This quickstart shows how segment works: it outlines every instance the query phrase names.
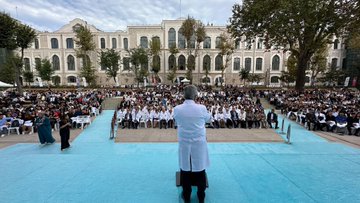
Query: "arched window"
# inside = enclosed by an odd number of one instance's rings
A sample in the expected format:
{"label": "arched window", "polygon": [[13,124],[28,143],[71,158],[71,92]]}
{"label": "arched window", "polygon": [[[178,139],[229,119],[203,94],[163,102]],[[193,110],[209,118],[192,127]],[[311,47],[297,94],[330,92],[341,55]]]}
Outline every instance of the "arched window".
{"label": "arched window", "polygon": [[41,59],[39,58],[35,58],[35,65],[36,67],[41,66]]}
{"label": "arched window", "polygon": [[335,39],[333,45],[333,49],[336,49],[334,50],[338,49],[339,41],[338,39]]}
{"label": "arched window", "polygon": [[158,70],[160,70],[160,66],[161,62],[160,56],[156,55],[154,56],[153,57],[153,62],[152,60],[153,66],[152,64],[153,68],[158,68]]}
{"label": "arched window", "polygon": [[130,70],[130,58],[128,57],[124,57],[123,60],[123,70]]}
{"label": "arched window", "polygon": [[101,45],[101,49],[105,49],[106,47],[105,38],[101,38],[100,41]]}
{"label": "arched window", "polygon": [[168,47],[171,48],[176,46],[176,32],[174,28],[170,28],[168,32]]}
{"label": "arched window", "polygon": [[331,69],[336,69],[338,66],[338,59],[336,58],[332,58],[331,65]]}
{"label": "arched window", "polygon": [[128,50],[128,38],[124,38],[123,41],[123,45],[125,50]]}
{"label": "arched window", "polygon": [[57,55],[53,55],[52,60],[52,62],[53,70],[58,71],[56,70],[60,70],[60,64],[59,57]]}
{"label": "arched window", "polygon": [[76,83],[76,77],[74,76],[68,76],[67,78],[67,82],[70,83]]}
{"label": "arched window", "polygon": [[212,80],[208,77],[203,77],[201,81],[202,83],[209,84],[211,81]]}
{"label": "arched window", "polygon": [[160,39],[158,36],[154,36],[153,38],[152,36],[152,41],[157,43],[160,44],[161,44]]}
{"label": "arched window", "polygon": [[237,58],[234,58],[233,66],[233,70],[236,71],[240,71],[240,58],[236,57]]}
{"label": "arched window", "polygon": [[240,49],[241,47],[241,40],[240,39],[236,39],[235,42],[235,49]]}
{"label": "arched window", "polygon": [[178,59],[179,70],[185,70],[186,63],[186,59],[185,59],[184,55],[180,55]]}
{"label": "arched window", "polygon": [[272,70],[278,71],[280,68],[280,57],[277,55],[275,55],[272,60]]}
{"label": "arched window", "polygon": [[215,69],[216,71],[220,71],[222,68],[223,63],[223,59],[221,55],[217,55],[215,59]]}
{"label": "arched window", "polygon": [[36,37],[35,42],[35,49],[39,49],[39,41]]}
{"label": "arched window", "polygon": [[112,38],[112,48],[115,49],[117,48],[117,39],[116,38]]}
{"label": "arched window", "polygon": [[195,48],[195,43],[196,39],[195,34],[193,34],[190,39],[190,42],[189,47],[191,48]]}
{"label": "arched window", "polygon": [[74,47],[73,39],[71,38],[67,38],[66,41],[67,49],[73,49]]}
{"label": "arched window", "polygon": [[261,71],[262,70],[262,66],[263,60],[262,58],[256,58],[256,69],[257,71]]}
{"label": "arched window", "polygon": [[263,39],[258,39],[257,45],[257,49],[262,49],[263,47]]}
{"label": "arched window", "polygon": [[211,38],[209,37],[205,37],[203,44],[203,48],[206,49],[211,49]]}
{"label": "arched window", "polygon": [[182,28],[180,28],[178,32],[178,48],[180,49],[184,49],[185,47],[185,39],[184,35],[180,34],[182,33]]}
{"label": "arched window", "polygon": [[68,71],[69,70],[75,70],[75,60],[73,56],[71,55],[70,54],[67,58]]}
{"label": "arched window", "polygon": [[171,70],[176,66],[176,59],[174,55],[173,54],[169,56],[168,61],[168,69]]}
{"label": "arched window", "polygon": [[52,83],[57,86],[60,85],[61,81],[61,80],[60,76],[53,76],[51,79]]}
{"label": "arched window", "polygon": [[272,76],[270,80],[272,84],[273,83],[279,83],[279,77],[277,76]]}
{"label": "arched window", "polygon": [[221,37],[216,37],[216,44],[215,48],[219,49],[220,47],[221,41]]}
{"label": "arched window", "polygon": [[251,71],[251,69],[252,63],[251,65],[252,61],[251,58],[245,58],[245,70]]}
{"label": "arched window", "polygon": [[59,48],[58,43],[58,39],[56,38],[51,38],[51,48],[54,49],[58,49]]}
{"label": "arched window", "polygon": [[30,59],[28,58],[24,58],[24,68],[25,70],[30,71]]}
{"label": "arched window", "polygon": [[209,72],[211,69],[211,59],[209,55],[205,55],[203,58],[203,70],[206,70],[206,68]]}
{"label": "arched window", "polygon": [[224,83],[224,79],[222,77],[218,77],[216,78],[215,79],[215,85],[218,86],[222,84],[220,83]]}
{"label": "arched window", "polygon": [[144,48],[148,48],[148,38],[146,36],[142,36],[140,39],[140,47]]}
{"label": "arched window", "polygon": [[187,65],[189,69],[195,70],[195,59],[194,55],[190,55],[188,58],[187,62],[188,64]]}

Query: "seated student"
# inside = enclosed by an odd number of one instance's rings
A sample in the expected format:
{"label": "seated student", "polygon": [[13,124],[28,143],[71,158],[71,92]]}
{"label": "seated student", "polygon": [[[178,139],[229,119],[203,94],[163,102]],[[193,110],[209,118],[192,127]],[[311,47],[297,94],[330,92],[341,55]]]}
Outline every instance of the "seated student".
{"label": "seated student", "polygon": [[345,128],[347,125],[347,118],[344,112],[342,111],[340,111],[338,115],[339,116],[336,116],[335,120],[336,124],[336,128],[338,129]]}
{"label": "seated student", "polygon": [[2,113],[0,113],[0,136],[3,137],[8,133],[8,126],[9,128],[11,121],[11,117],[10,119],[6,117],[6,115]]}
{"label": "seated student", "polygon": [[167,110],[167,115],[168,121],[167,119],[167,124],[169,128],[174,128],[174,113],[172,108],[169,108],[168,112]]}
{"label": "seated student", "polygon": [[311,126],[313,123],[313,131],[317,130],[316,129],[316,118],[315,113],[313,109],[310,109],[308,113],[306,115],[306,119],[308,130],[311,130]]}
{"label": "seated student", "polygon": [[167,128],[167,123],[168,117],[167,113],[165,109],[165,107],[162,107],[161,111],[159,113],[159,128],[162,129],[163,125],[166,130]]}
{"label": "seated student", "polygon": [[354,128],[355,128],[355,132],[354,135],[359,136],[360,134],[359,135],[360,129],[360,113],[357,113],[356,120],[353,124]]}
{"label": "seated student", "polygon": [[329,132],[333,132],[333,131],[336,127],[335,116],[331,113],[333,112],[329,111],[326,113],[326,117],[327,131]]}
{"label": "seated student", "polygon": [[226,107],[224,111],[224,118],[226,125],[227,128],[232,128],[233,126],[233,121],[231,119],[231,115],[229,107]]}
{"label": "seated student", "polygon": [[126,113],[126,109],[125,111],[124,107],[121,107],[117,112],[117,122],[122,124],[122,122]]}
{"label": "seated student", "polygon": [[155,108],[155,109],[152,116],[153,120],[153,128],[157,128],[159,123],[159,115],[160,117],[159,113],[158,108]]}
{"label": "seated student", "polygon": [[346,126],[348,131],[348,135],[352,135],[352,127],[354,127],[354,125],[352,124],[356,123],[357,119],[356,121],[356,114],[353,112],[351,112],[349,116],[347,118],[347,126]]}
{"label": "seated student", "polygon": [[150,126],[153,127],[153,121],[152,123],[153,119],[153,116],[155,112],[152,106],[149,106],[149,110],[146,112],[144,113],[147,114],[147,118],[146,123],[147,121],[147,126],[150,127]]}
{"label": "seated student", "polygon": [[318,113],[318,114],[316,118],[316,129],[317,129],[322,131],[324,127],[326,127],[327,126],[326,121],[326,117],[324,113],[325,112],[322,112]]}
{"label": "seated student", "polygon": [[215,126],[213,127],[218,128],[224,128],[225,126],[225,119],[224,115],[222,111],[222,108],[219,108],[217,114],[216,112],[214,118],[215,122]]}
{"label": "seated student", "polygon": [[134,109],[136,111],[133,111],[131,116],[132,118],[132,127],[133,129],[137,129],[141,118],[141,112],[139,111],[139,107],[136,106]]}
{"label": "seated student", "polygon": [[129,128],[127,129],[130,129],[132,124],[132,117],[131,110],[128,108],[126,112],[122,121],[122,127],[123,129],[127,127]]}
{"label": "seated student", "polygon": [[240,124],[241,128],[246,128],[246,111],[242,108],[240,108],[239,110],[239,114],[238,112],[239,116]]}
{"label": "seated student", "polygon": [[275,129],[278,129],[278,118],[277,114],[276,114],[274,109],[271,109],[271,113],[270,111],[267,115],[267,121],[271,129],[272,127],[272,123],[275,123]]}
{"label": "seated student", "polygon": [[230,110],[231,117],[232,123],[233,121],[234,128],[238,128],[239,126],[239,116],[235,109],[235,107],[232,107],[231,112]]}
{"label": "seated student", "polygon": [[255,117],[253,110],[250,108],[249,107],[246,111],[246,120],[248,129],[251,129],[253,126],[254,121]]}

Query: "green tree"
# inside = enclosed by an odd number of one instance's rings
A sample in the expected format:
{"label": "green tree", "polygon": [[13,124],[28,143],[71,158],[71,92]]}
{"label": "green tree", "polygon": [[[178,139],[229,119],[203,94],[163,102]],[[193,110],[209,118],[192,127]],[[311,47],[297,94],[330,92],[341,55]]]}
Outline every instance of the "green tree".
{"label": "green tree", "polygon": [[343,70],[337,69],[333,69],[329,68],[323,75],[323,77],[319,78],[319,81],[324,83],[330,86],[336,85],[338,83],[344,81],[345,76],[345,72]]}
{"label": "green tree", "polygon": [[187,77],[190,81],[190,83],[192,83],[193,77],[192,71],[195,69],[196,65],[196,58],[198,54],[200,47],[201,42],[203,42],[206,36],[205,28],[202,22],[201,21],[197,21],[193,18],[189,16],[188,17],[182,24],[181,29],[180,27],[180,32],[184,37],[186,41],[186,46],[188,53],[188,59],[194,52],[194,58],[190,60],[188,60],[187,65],[187,74],[186,72]]}
{"label": "green tree", "polygon": [[250,74],[250,70],[249,70],[242,68],[239,73],[240,79],[243,80],[244,84],[245,87],[246,82],[249,78]]}
{"label": "green tree", "polygon": [[36,64],[35,69],[37,70],[38,74],[38,75],[43,81],[47,81],[48,86],[50,86],[50,82],[53,75],[55,71],[54,70],[52,67],[51,62],[47,59],[42,59],[41,62]]}
{"label": "green tree", "polygon": [[25,70],[22,74],[24,79],[28,84],[29,87],[30,85],[31,84],[29,83],[34,82],[34,76],[33,72],[29,70]]}
{"label": "green tree", "polygon": [[[30,47],[32,43],[36,37],[36,32],[31,27],[22,24],[17,21],[9,16],[9,15],[5,13],[0,13],[0,47],[6,49],[9,56],[16,48],[19,48],[21,53],[20,57],[22,62],[24,56],[24,50]],[[21,66],[15,66],[21,64],[12,63],[15,70],[15,80],[17,87],[18,91],[21,95],[23,91],[22,86],[20,79],[22,68],[22,63]]]}
{"label": "green tree", "polygon": [[[221,78],[224,78],[224,73],[228,66],[229,66],[229,62],[231,61],[231,57],[235,49],[234,43],[232,39],[225,33],[222,33],[220,36],[220,42],[219,47],[220,51],[219,54],[222,58],[225,57],[225,63],[222,64],[221,69]],[[223,80],[221,80],[221,87],[223,84]]]}
{"label": "green tree", "polygon": [[326,71],[327,65],[328,48],[327,44],[324,44],[324,46],[319,48],[314,54],[310,61],[309,65],[309,69],[311,74],[310,83],[311,81],[311,86],[314,86],[317,77],[320,73],[324,73]]}
{"label": "green tree", "polygon": [[15,83],[16,67],[21,67],[23,63],[22,62],[20,56],[16,55],[13,55],[15,54],[11,52],[6,61],[5,64],[2,65],[1,69],[0,80],[6,83],[14,84]]}
{"label": "green tree", "polygon": [[[173,83],[175,79],[177,74],[176,75],[177,69],[177,64],[175,59],[173,66],[167,75],[167,79]],[[169,49],[170,54],[174,55],[176,60],[176,56],[179,52],[179,51],[176,46],[170,47],[170,51]]]}
{"label": "green tree", "polygon": [[129,50],[130,58],[132,65],[131,69],[135,75],[135,81],[137,82],[137,86],[139,86],[139,83],[143,81],[145,76],[146,78],[148,75],[148,71],[147,67],[145,67],[148,63],[148,57],[147,53],[145,49],[141,47],[138,48],[134,48]]}
{"label": "green tree", "polygon": [[154,73],[157,82],[159,77],[158,74],[160,70],[160,58],[161,44],[159,38],[155,38],[155,37],[150,41],[149,46],[150,47],[149,52],[150,58],[152,59],[151,62],[151,69]]}
{"label": "green tree", "polygon": [[306,71],[308,63],[315,52],[326,43],[330,43],[333,36],[341,36],[352,29],[359,29],[360,13],[358,0],[349,0],[345,1],[341,0],[270,0],[266,1],[260,0],[243,0],[242,5],[236,4],[233,6],[232,15],[228,28],[234,37],[239,38],[244,35],[247,38],[253,38],[264,35],[267,45],[276,45],[285,47],[285,50],[289,50],[297,59],[296,89],[301,91],[304,87]]}
{"label": "green tree", "polygon": [[[205,73],[204,71],[205,76],[204,80],[206,81],[202,81],[206,84],[204,85],[208,85],[209,80],[208,82],[208,80],[210,71],[210,65],[211,64],[207,63],[205,65],[205,71],[204,69]],[[222,77],[223,79],[223,75],[222,73]],[[222,79],[221,82],[222,84]]]}
{"label": "green tree", "polygon": [[279,80],[287,84],[288,88],[290,84],[291,83],[295,82],[296,78],[297,58],[293,55],[290,55],[286,63],[287,63],[287,70],[285,71],[281,71],[281,77],[280,75]]}
{"label": "green tree", "polygon": [[119,69],[120,53],[116,51],[113,49],[109,49],[105,51],[101,51],[100,56],[100,64],[101,66],[106,68],[106,70],[105,71],[107,76],[114,79],[114,82],[116,82],[116,79]]}
{"label": "green tree", "polygon": [[254,82],[259,83],[263,78],[263,76],[259,74],[251,73],[249,73],[248,80],[250,83],[256,83]]}
{"label": "green tree", "polygon": [[90,29],[84,26],[81,25],[75,30],[74,31],[76,35],[76,39],[74,40],[78,48],[76,50],[76,54],[77,58],[81,58],[83,62],[83,67],[81,67],[80,76],[85,78],[88,83],[94,85],[96,85],[96,80],[97,76],[95,74],[95,67],[92,66],[92,63],[90,58],[89,55],[93,53],[95,49],[95,44],[93,40],[93,35],[90,30]]}

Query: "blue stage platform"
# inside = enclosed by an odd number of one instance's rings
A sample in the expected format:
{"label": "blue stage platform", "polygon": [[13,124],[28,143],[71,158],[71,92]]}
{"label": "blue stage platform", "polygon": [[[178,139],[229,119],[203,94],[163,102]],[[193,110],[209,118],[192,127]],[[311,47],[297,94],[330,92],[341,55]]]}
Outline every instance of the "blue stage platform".
{"label": "blue stage platform", "polygon": [[[72,144],[72,148],[61,153],[59,144],[50,145],[41,147],[37,144],[19,144],[0,150],[0,203],[27,202],[129,202],[140,203],[179,202],[180,189],[175,187],[175,172],[178,168],[177,143],[155,143],[117,144],[109,139],[110,121],[114,111],[104,111]],[[292,124],[292,145],[281,143],[209,143],[211,166],[208,170],[209,187],[207,191],[206,202],[216,203],[247,202],[360,202],[360,150],[340,144],[328,142],[290,121],[284,125]],[[193,192],[192,202],[197,202],[195,192]]]}

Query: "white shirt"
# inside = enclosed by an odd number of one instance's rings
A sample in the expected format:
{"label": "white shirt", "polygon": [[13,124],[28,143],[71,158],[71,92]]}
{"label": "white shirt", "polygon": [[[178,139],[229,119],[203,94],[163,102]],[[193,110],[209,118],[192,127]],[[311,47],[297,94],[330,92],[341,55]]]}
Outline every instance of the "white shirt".
{"label": "white shirt", "polygon": [[178,129],[179,151],[179,165],[182,170],[187,171],[201,171],[207,168],[210,163],[208,155],[208,151],[206,138],[206,134],[205,123],[209,121],[210,115],[204,105],[197,104],[192,100],[186,100],[183,104],[179,105],[174,108],[174,117],[177,123]]}
{"label": "white shirt", "polygon": [[167,112],[165,111],[163,112],[162,110],[159,114],[159,119],[162,120],[168,120]]}

